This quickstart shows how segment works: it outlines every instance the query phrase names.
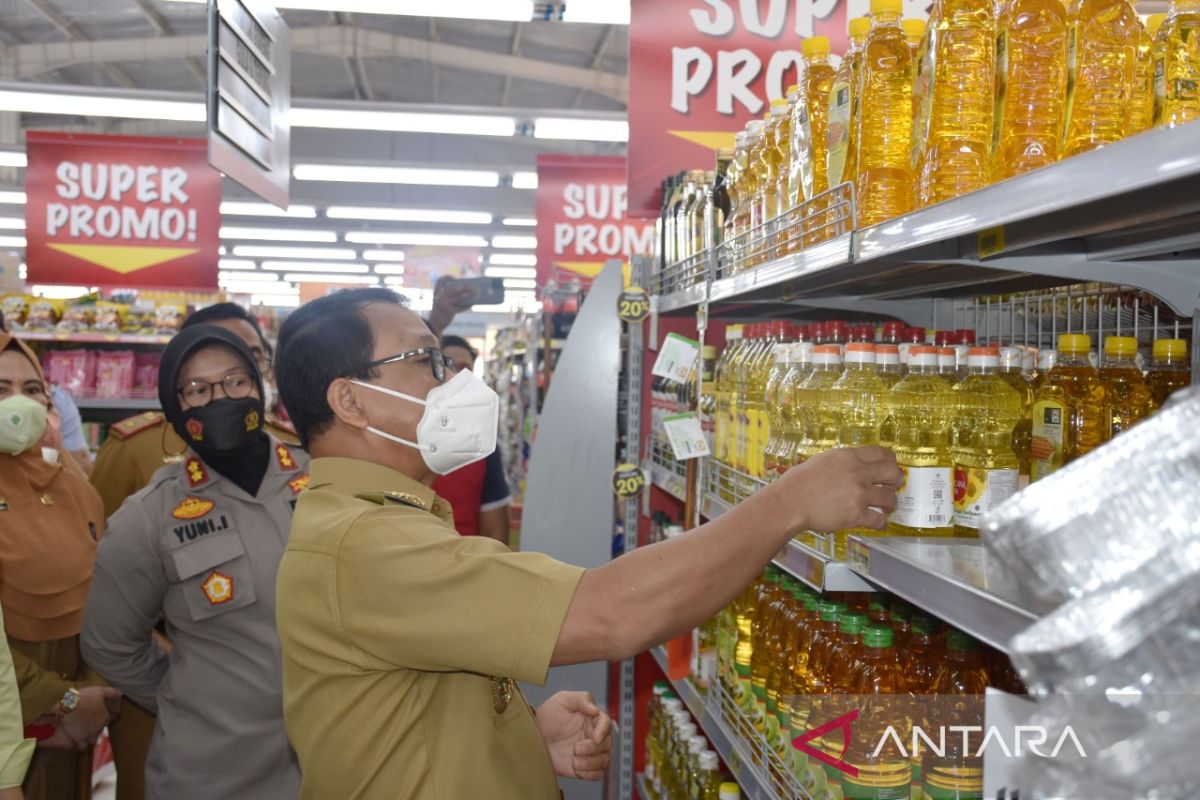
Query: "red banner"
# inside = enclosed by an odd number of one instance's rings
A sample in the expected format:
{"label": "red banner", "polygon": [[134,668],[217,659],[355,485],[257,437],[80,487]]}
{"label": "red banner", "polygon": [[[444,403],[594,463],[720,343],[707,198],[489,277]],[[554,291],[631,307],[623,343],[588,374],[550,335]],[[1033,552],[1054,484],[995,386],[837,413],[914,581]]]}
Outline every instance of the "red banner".
{"label": "red banner", "polygon": [[801,62],[799,40],[816,35],[828,36],[833,54],[843,54],[847,43],[847,5],[854,16],[866,16],[868,0],[713,0],[632,0],[629,51],[629,213],[636,217],[657,217],[661,206],[660,185],[664,178],[685,169],[715,169],[715,149],[733,146],[733,134],[769,110],[771,100],[786,96],[787,87],[797,82],[797,67]]}
{"label": "red banner", "polygon": [[30,131],[26,135],[28,163],[26,171],[26,258],[29,283],[138,288],[173,288],[216,290],[221,188],[220,174],[207,163],[207,142],[203,139],[148,138]]}
{"label": "red banner", "polygon": [[626,262],[633,255],[653,253],[654,228],[652,222],[630,219],[627,214],[626,163],[624,157],[541,155],[537,159],[538,182],[536,201],[538,287],[544,287],[552,278],[561,284],[577,278],[586,285],[599,273],[607,261],[616,258]]}

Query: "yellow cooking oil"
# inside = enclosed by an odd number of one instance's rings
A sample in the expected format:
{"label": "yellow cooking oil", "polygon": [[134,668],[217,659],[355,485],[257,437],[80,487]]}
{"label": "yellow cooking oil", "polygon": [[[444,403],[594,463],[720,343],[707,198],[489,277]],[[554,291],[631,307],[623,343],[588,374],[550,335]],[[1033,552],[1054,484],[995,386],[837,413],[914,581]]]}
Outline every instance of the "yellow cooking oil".
{"label": "yellow cooking oil", "polygon": [[720,463],[729,464],[731,451],[730,438],[733,429],[730,411],[732,363],[742,343],[742,335],[743,325],[728,325],[725,332],[725,346],[714,368],[714,393],[716,401],[716,411],[713,458]]}
{"label": "yellow cooking oil", "polygon": [[[794,157],[798,157],[802,195],[807,200],[813,200],[830,188],[827,170],[828,122],[828,100],[836,72],[830,62],[830,43],[826,36],[814,36],[803,40],[801,47],[804,60],[803,77],[794,120],[801,128],[795,140],[799,150]],[[833,232],[820,202],[805,210],[803,245],[810,246],[833,236]]]}
{"label": "yellow cooking oil", "polygon": [[[749,325],[745,333],[747,343],[734,366],[733,376],[735,389],[732,407],[734,415],[734,452],[731,466],[738,472],[744,473],[748,471],[749,438],[751,430],[748,412],[749,394],[749,378],[753,363],[760,353],[765,340],[764,325],[760,323]],[[735,492],[741,487],[734,487]]]}
{"label": "yellow cooking oil", "polygon": [[1072,0],[1069,12],[1067,63],[1068,69],[1067,103],[1062,157],[1068,157],[1120,141],[1130,134],[1132,124],[1138,48],[1141,41],[1142,25],[1132,0]]}
{"label": "yellow cooking oil", "polygon": [[[852,342],[846,345],[844,356],[845,368],[841,377],[834,383],[829,392],[830,401],[837,419],[837,447],[851,447],[878,444],[881,425],[884,419],[887,384],[878,372],[874,344],[862,342]],[[836,558],[846,560],[847,537],[854,534],[877,535],[877,530],[852,528],[833,532]]]}
{"label": "yellow cooking oil", "polygon": [[[736,254],[740,249],[741,241],[735,238],[742,233],[741,224],[744,201],[744,176],[748,162],[748,133],[744,130],[736,133],[734,153],[726,175],[726,192],[728,197],[729,211],[723,224],[722,240],[731,254]],[[736,271],[737,258],[731,258],[726,263],[726,270]]]}
{"label": "yellow cooking oil", "polygon": [[1000,348],[1000,377],[1016,390],[1023,400],[1022,420],[1014,430],[1013,439],[1013,449],[1018,458],[1019,480],[1022,490],[1030,481],[1031,458],[1030,451],[1032,433],[1032,406],[1034,398],[1034,391],[1032,385],[1023,372],[1025,353],[1021,348],[1011,346]]}
{"label": "yellow cooking oil", "polygon": [[950,430],[954,408],[954,395],[950,386],[939,374],[937,347],[915,346],[909,349],[908,374],[889,391],[888,406],[895,421],[894,451],[905,480],[897,495],[897,506],[889,521],[888,534],[904,536],[953,536],[953,482],[954,460],[950,447]]}
{"label": "yellow cooking oil", "polygon": [[774,322],[766,325],[766,337],[763,346],[759,348],[753,362],[747,367],[747,393],[744,406],[748,427],[747,433],[746,472],[753,478],[760,480],[765,479],[765,446],[771,435],[770,428],[771,424],[768,418],[767,383],[776,364],[777,353],[782,349],[788,324],[781,322]]}
{"label": "yellow cooking oil", "polygon": [[812,372],[796,386],[792,398],[793,412],[797,417],[799,437],[795,450],[794,463],[798,464],[835,446],[837,439],[837,418],[829,393],[842,371],[842,357],[840,347],[835,344],[814,346],[812,356]]}
{"label": "yellow cooking oil", "polygon": [[1166,18],[1166,14],[1151,14],[1147,19],[1146,26],[1153,38],[1151,52],[1152,64],[1151,77],[1154,100],[1154,107],[1152,125],[1157,126],[1161,125],[1166,92],[1166,83],[1165,58],[1167,41],[1164,23]]}
{"label": "yellow cooking oil", "polygon": [[862,88],[856,139],[856,176],[857,223],[860,228],[877,224],[912,210],[914,202],[913,175],[910,153],[913,124],[913,76],[912,57],[900,23],[903,0],[871,0],[871,26],[864,49],[863,62],[859,84]]}
{"label": "yellow cooking oil", "polygon": [[803,435],[803,418],[795,401],[796,390],[812,371],[812,356],[814,344],[808,341],[799,341],[790,346],[788,371],[779,388],[782,430],[777,470],[780,475],[797,463],[797,449]]}
{"label": "yellow cooking oil", "polygon": [[861,107],[855,100],[861,98],[859,82],[867,37],[870,31],[871,19],[864,17],[848,20],[849,40],[847,50],[838,66],[829,89],[827,107],[826,177],[830,187],[855,180],[857,168],[857,131]]}
{"label": "yellow cooking oil", "polygon": [[840,773],[841,796],[848,798],[873,798],[877,800],[908,798],[911,791],[912,765],[904,749],[911,738],[912,718],[908,715],[915,704],[905,703],[900,697],[905,694],[905,672],[908,668],[895,645],[895,634],[890,626],[873,624],[865,627],[861,635],[862,646],[850,691],[858,706],[859,716],[852,728],[844,759],[855,768],[857,774]]}
{"label": "yellow cooking oil", "polygon": [[1151,413],[1155,408],[1154,399],[1135,360],[1138,350],[1138,341],[1135,337],[1119,336],[1108,336],[1104,343],[1104,355],[1099,372],[1100,379],[1105,388],[1110,414],[1111,435],[1116,435],[1127,430]]}
{"label": "yellow cooking oil", "polygon": [[1161,407],[1172,393],[1191,385],[1191,374],[1186,341],[1181,339],[1156,339],[1152,346],[1152,364],[1146,375],[1147,384],[1150,388],[1156,407]]}
{"label": "yellow cooking oil", "polygon": [[1067,9],[1062,0],[1008,0],[1002,5],[997,22],[996,57],[996,98],[993,128],[992,181],[1000,181],[1055,162],[1059,159],[1066,96],[1068,22]]}
{"label": "yellow cooking oil", "polygon": [[1091,336],[1078,334],[1061,334],[1058,339],[1058,359],[1045,376],[1036,394],[1032,412],[1032,480],[1036,481],[1089,452],[1108,440],[1111,426],[1106,391],[1088,357],[1091,346]]}
{"label": "yellow cooking oil", "polygon": [[954,527],[957,536],[977,536],[983,517],[1020,490],[1020,461],[1013,447],[1015,430],[1025,416],[1024,397],[1001,376],[999,350],[992,348],[973,348],[969,351],[967,376],[952,389],[954,404],[953,439],[954,473]]}
{"label": "yellow cooking oil", "polygon": [[764,391],[765,409],[767,420],[767,436],[763,443],[763,479],[769,481],[775,480],[781,474],[780,463],[783,456],[785,427],[783,419],[784,409],[787,403],[783,393],[783,385],[791,367],[790,361],[792,346],[790,342],[784,341],[775,346],[773,357],[774,361],[767,378]]}
{"label": "yellow cooking oil", "polygon": [[[780,98],[772,101],[764,132],[765,144],[763,152],[763,182],[761,192],[762,216],[765,223],[776,219],[787,211],[787,173],[790,165],[791,123],[787,99]],[[765,260],[781,255],[777,236],[768,248],[764,249],[761,257]],[[773,230],[777,230],[777,221]]]}
{"label": "yellow cooking oil", "polygon": [[768,566],[765,574],[766,578],[760,589],[752,629],[753,651],[751,667],[751,688],[754,704],[751,719],[759,733],[766,735],[766,680],[773,654],[770,643],[773,633],[779,629],[780,603],[782,597],[781,574],[774,566]]}
{"label": "yellow cooking oil", "polygon": [[1141,29],[1138,47],[1133,100],[1134,106],[1131,118],[1131,135],[1147,130],[1154,125],[1155,105],[1154,66],[1154,39],[1161,22],[1157,22],[1152,30],[1151,19],[1147,17]]}
{"label": "yellow cooking oil", "polygon": [[735,602],[734,615],[736,633],[734,654],[735,682],[733,689],[733,700],[740,708],[750,714],[756,706],[752,686],[753,638],[753,629],[762,578],[739,596]]}
{"label": "yellow cooking oil", "polygon": [[773,121],[772,113],[768,111],[761,120],[761,130],[758,146],[752,149],[750,168],[755,177],[755,188],[750,210],[751,214],[750,226],[755,233],[744,257],[744,268],[754,267],[767,258],[766,224],[772,217],[768,217],[768,212],[775,209],[775,203],[770,200],[774,197],[774,187],[771,182],[772,171],[773,131],[770,127]]}
{"label": "yellow cooking oil", "polygon": [[930,15],[928,36],[924,38],[918,68],[921,77],[921,104],[916,117],[914,144],[917,148],[918,205],[931,205],[984,187],[988,182],[994,108],[995,68],[995,8],[993,0],[935,0]]}
{"label": "yellow cooking oil", "polygon": [[761,222],[761,204],[756,202],[760,198],[759,191],[761,183],[761,156],[764,146],[764,123],[760,120],[752,120],[746,125],[747,141],[747,151],[746,164],[739,180],[739,197],[741,201],[741,213],[736,232],[744,236],[735,258],[731,260],[732,271],[737,272],[749,268],[757,251],[750,241],[757,238],[759,233],[754,230]]}
{"label": "yellow cooking oil", "polygon": [[802,88],[797,84],[793,84],[788,87],[786,95],[790,119],[789,130],[791,137],[789,145],[789,161],[787,169],[787,184],[786,188],[787,204],[789,209],[796,208],[805,201],[800,177],[800,169],[799,150],[801,146],[797,139],[798,123],[797,116],[801,107],[799,103]]}
{"label": "yellow cooking oil", "polygon": [[1172,0],[1162,29],[1165,41],[1164,56],[1164,95],[1161,124],[1168,127],[1173,127],[1200,117],[1200,0]]}
{"label": "yellow cooking oil", "polygon": [[915,61],[920,49],[927,25],[927,20],[918,18],[904,18],[901,22],[904,32]]}

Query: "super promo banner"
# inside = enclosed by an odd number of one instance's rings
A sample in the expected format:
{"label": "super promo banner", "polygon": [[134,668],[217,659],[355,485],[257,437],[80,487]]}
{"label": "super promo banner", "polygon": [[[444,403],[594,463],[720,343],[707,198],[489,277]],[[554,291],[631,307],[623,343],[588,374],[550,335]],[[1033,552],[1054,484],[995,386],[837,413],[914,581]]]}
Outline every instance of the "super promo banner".
{"label": "super promo banner", "polygon": [[617,259],[627,262],[631,256],[652,253],[654,244],[653,221],[630,219],[627,212],[626,163],[623,157],[541,155],[537,159],[538,186],[536,198],[537,244],[537,284],[540,289],[553,279],[561,284],[576,279],[588,284],[598,274],[609,259]]}
{"label": "super promo banner", "polygon": [[[819,35],[830,38],[832,52],[839,57],[847,47],[847,19],[869,14],[869,0],[632,0],[629,36],[629,213],[636,217],[656,217],[661,207],[660,184],[664,178],[686,169],[715,169],[715,149],[734,147],[734,136],[749,120],[763,117],[773,99],[784,98],[788,87],[797,81],[801,39]],[[905,0],[905,16],[926,17],[929,0]]]}
{"label": "super promo banner", "polygon": [[26,258],[29,283],[216,290],[219,237],[220,174],[207,163],[207,142],[203,139],[152,138],[30,131],[26,134],[28,165],[26,171]]}

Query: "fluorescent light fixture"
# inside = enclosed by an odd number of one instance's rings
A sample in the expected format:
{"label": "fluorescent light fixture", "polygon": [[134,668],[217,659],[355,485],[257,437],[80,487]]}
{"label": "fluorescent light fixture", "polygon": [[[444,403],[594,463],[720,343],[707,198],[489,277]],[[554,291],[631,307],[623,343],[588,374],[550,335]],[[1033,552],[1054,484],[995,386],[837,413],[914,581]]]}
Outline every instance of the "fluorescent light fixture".
{"label": "fluorescent light fixture", "polygon": [[0,108],[10,111],[40,114],[163,120],[204,123],[206,116],[205,104],[198,100],[167,100],[107,94],[92,94],[81,92],[37,91],[35,83],[28,92],[0,89]]}
{"label": "fluorescent light fixture", "polygon": [[26,246],[26,239],[22,236],[0,236],[0,247],[5,247],[22,248]]}
{"label": "fluorescent light fixture", "polygon": [[223,269],[219,271],[218,276],[220,280],[248,281],[267,282],[271,282],[278,281],[279,276],[273,272],[248,271],[226,270],[222,264]]}
{"label": "fluorescent light fixture", "polygon": [[36,296],[51,299],[72,299],[80,297],[87,294],[91,291],[88,287],[80,286],[56,286],[35,285],[31,287],[31,292]]}
{"label": "fluorescent light fixture", "polygon": [[391,276],[383,279],[385,285],[392,286],[404,286],[404,278],[397,276]]}
{"label": "fluorescent light fixture", "polygon": [[[21,151],[4,150],[0,150],[0,167],[9,167],[22,168],[27,165],[27,160],[26,153]],[[0,98],[4,94],[0,92]],[[0,100],[1,105],[3,100]]]}
{"label": "fluorescent light fixture", "polygon": [[289,229],[281,229],[229,226],[221,226],[219,233],[221,239],[233,239],[296,242],[331,243],[337,243],[337,233],[333,231],[305,229],[301,228]]}
{"label": "fluorescent light fixture", "polygon": [[503,286],[507,289],[536,289],[537,285],[535,280],[510,278],[503,281]]}
{"label": "fluorescent light fixture", "polygon": [[255,305],[261,305],[282,308],[295,308],[300,306],[300,301],[298,293],[294,294],[252,294],[250,298],[251,303]]}
{"label": "fluorescent light fixture", "polygon": [[537,274],[537,270],[533,268],[509,267],[487,267],[484,273],[486,277],[505,278],[530,279],[535,278]]}
{"label": "fluorescent light fixture", "polygon": [[25,230],[25,219],[18,217],[0,217],[0,229],[19,230]]}
{"label": "fluorescent light fixture", "polygon": [[368,275],[324,274],[289,273],[284,276],[285,281],[300,283],[311,283],[360,284],[375,285],[379,282],[377,277]]}
{"label": "fluorescent light fixture", "polygon": [[376,264],[373,266],[375,274],[384,275],[403,275],[405,272],[405,267],[401,264]]}
{"label": "fluorescent light fixture", "polygon": [[255,270],[255,262],[251,260],[224,258],[218,260],[218,267],[223,270],[244,270],[251,271]]}
{"label": "fluorescent light fixture", "polygon": [[227,249],[224,245],[220,245],[218,249],[218,255],[222,256],[227,255]]}
{"label": "fluorescent light fixture", "polygon": [[285,247],[249,245],[238,245],[233,248],[233,255],[245,258],[288,258],[318,260],[354,260],[358,257],[354,249]]}
{"label": "fluorescent light fixture", "polygon": [[402,112],[398,111],[310,108],[292,106],[289,118],[292,125],[297,127],[326,128],[342,130],[365,130],[438,134],[512,137],[516,132],[516,120],[510,116]]}
{"label": "fluorescent light fixture", "polygon": [[533,254],[505,253],[494,253],[488,257],[488,265],[534,267],[537,263],[537,257]]}
{"label": "fluorescent light fixture", "polygon": [[536,291],[532,290],[512,289],[505,289],[505,295],[506,299],[521,298],[534,298],[536,295]]}
{"label": "fluorescent light fixture", "polygon": [[0,191],[0,203],[9,204],[26,204],[26,194],[22,191]]}
{"label": "fluorescent light fixture", "polygon": [[536,226],[536,221],[534,218],[512,217],[505,217],[502,221],[503,225],[510,226],[531,227]]}
{"label": "fluorescent light fixture", "polygon": [[363,259],[367,261],[390,261],[399,262],[405,259],[405,251],[379,250],[366,250],[363,254]]}
{"label": "fluorescent light fixture", "polygon": [[490,188],[498,186],[500,177],[496,171],[351,165],[321,164],[297,164],[292,171],[297,180],[423,185],[461,186]]}
{"label": "fluorescent light fixture", "polygon": [[220,211],[221,215],[242,216],[254,216],[300,218],[316,218],[316,209],[310,205],[291,205],[286,209],[282,209],[272,204],[260,202],[224,201],[220,205]]}
{"label": "fluorescent light fixture", "polygon": [[491,238],[491,247],[496,248],[519,249],[535,249],[537,246],[537,238],[533,236],[503,235],[498,235]]}
{"label": "fluorescent light fixture", "polygon": [[345,234],[346,240],[351,243],[459,247],[484,247],[488,244],[485,238],[475,235],[439,234],[388,232],[356,231]]}
{"label": "fluorescent light fixture", "polygon": [[563,22],[630,25],[630,0],[568,0],[565,6],[562,18]]}
{"label": "fluorescent light fixture", "polygon": [[[272,4],[277,8],[283,9],[432,17],[510,21],[531,21],[534,3],[530,0],[434,0],[278,0]],[[201,4],[207,0],[173,0],[177,2]]]}
{"label": "fluorescent light fixture", "polygon": [[628,122],[624,120],[607,120],[568,118],[541,118],[534,121],[534,137],[540,139],[556,139],[589,141],[622,142],[628,141]]}
{"label": "fluorescent light fixture", "polygon": [[28,270],[26,262],[21,262],[18,267],[18,277],[23,280],[27,279],[28,274]]}
{"label": "fluorescent light fixture", "polygon": [[350,274],[360,274],[369,272],[369,268],[365,265],[356,263],[352,264],[333,262],[278,261],[263,261],[262,266],[263,270],[278,271],[287,271],[292,270],[302,272],[332,272]]}
{"label": "fluorescent light fixture", "polygon": [[407,209],[375,207],[330,206],[325,212],[327,217],[333,219],[342,219],[384,221],[446,223],[454,224],[491,224],[493,218],[491,214],[486,212],[421,209]]}
{"label": "fluorescent light fixture", "polygon": [[298,294],[297,288],[281,283],[266,283],[259,281],[242,281],[227,279],[219,279],[218,284],[220,288],[230,293],[245,294],[254,294],[268,291],[273,294]]}
{"label": "fluorescent light fixture", "polygon": [[512,177],[512,187],[518,189],[536,189],[538,186],[538,178],[536,172],[526,171],[515,172]]}

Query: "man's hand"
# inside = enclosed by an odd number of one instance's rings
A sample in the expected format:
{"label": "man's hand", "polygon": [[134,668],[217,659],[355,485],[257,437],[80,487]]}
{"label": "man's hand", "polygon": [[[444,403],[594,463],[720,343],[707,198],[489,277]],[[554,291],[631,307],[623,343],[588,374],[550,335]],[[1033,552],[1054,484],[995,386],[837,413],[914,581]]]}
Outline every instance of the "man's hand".
{"label": "man's hand", "polygon": [[121,691],[111,687],[90,686],[79,689],[80,700],[76,708],[62,719],[58,729],[67,735],[75,744],[76,749],[83,751],[97,742],[101,733],[110,720],[110,714],[105,701],[111,700],[116,701],[121,698]]}
{"label": "man's hand", "polygon": [[58,726],[58,722],[54,714],[45,714],[32,721],[31,726],[37,727],[54,726],[54,732],[49,738],[38,740],[36,747],[40,749],[68,750],[73,751],[77,749],[75,742]]}
{"label": "man's hand", "polygon": [[435,287],[432,307],[427,322],[434,334],[439,337],[450,324],[458,313],[468,310],[474,304],[476,297],[476,292],[470,285],[458,284],[451,279],[443,278]]}
{"label": "man's hand", "polygon": [[556,774],[562,777],[596,781],[605,778],[610,760],[612,719],[596,706],[589,692],[563,692],[551,696],[537,711],[536,720],[550,756]]}
{"label": "man's hand", "polygon": [[824,532],[860,527],[882,530],[886,528],[889,515],[896,507],[896,491],[902,486],[904,478],[892,451],[881,447],[836,448],[816,456],[791,469],[763,493],[777,492],[771,502],[776,502],[796,519],[795,530],[808,530]]}

